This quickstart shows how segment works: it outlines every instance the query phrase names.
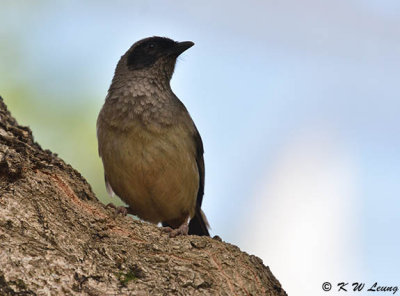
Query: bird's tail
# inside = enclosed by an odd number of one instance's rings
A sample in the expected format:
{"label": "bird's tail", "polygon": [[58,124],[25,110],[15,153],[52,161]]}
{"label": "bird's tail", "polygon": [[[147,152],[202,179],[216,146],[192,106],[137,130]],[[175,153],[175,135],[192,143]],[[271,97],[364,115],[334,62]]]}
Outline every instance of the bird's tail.
{"label": "bird's tail", "polygon": [[196,211],[194,217],[190,220],[189,225],[189,230],[188,234],[191,235],[206,236],[210,236],[208,229],[209,228],[209,224],[206,217],[204,213],[200,208],[196,208]]}

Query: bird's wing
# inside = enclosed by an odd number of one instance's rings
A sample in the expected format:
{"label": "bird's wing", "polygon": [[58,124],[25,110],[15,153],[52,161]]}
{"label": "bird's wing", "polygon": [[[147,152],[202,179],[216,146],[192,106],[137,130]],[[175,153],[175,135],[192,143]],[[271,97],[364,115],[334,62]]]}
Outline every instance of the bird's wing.
{"label": "bird's wing", "polygon": [[205,170],[203,154],[204,154],[203,145],[201,137],[196,127],[195,128],[194,139],[196,147],[196,160],[199,176],[199,186],[196,203],[195,214],[192,218],[189,223],[189,234],[203,236],[210,236],[208,229],[210,227],[206,217],[204,213],[201,209],[202,201],[204,193],[204,188]]}
{"label": "bird's wing", "polygon": [[[105,184],[107,193],[114,198],[115,194],[109,182],[108,181],[106,174],[104,174]],[[99,140],[99,125],[101,124],[100,121],[101,119],[99,115],[96,126],[96,131],[97,137]],[[98,140],[98,153],[100,157],[101,158],[102,158],[101,149],[101,141]]]}
{"label": "bird's wing", "polygon": [[199,187],[197,197],[196,205],[199,209],[201,206],[204,193],[205,170],[204,161],[204,156],[203,158],[204,150],[202,140],[200,135],[196,127],[195,126],[194,142],[195,140],[196,150],[196,160],[199,176]]}
{"label": "bird's wing", "polygon": [[104,173],[105,182],[106,190],[109,195],[113,197],[115,196],[115,194],[110,184],[107,179],[107,177]]}

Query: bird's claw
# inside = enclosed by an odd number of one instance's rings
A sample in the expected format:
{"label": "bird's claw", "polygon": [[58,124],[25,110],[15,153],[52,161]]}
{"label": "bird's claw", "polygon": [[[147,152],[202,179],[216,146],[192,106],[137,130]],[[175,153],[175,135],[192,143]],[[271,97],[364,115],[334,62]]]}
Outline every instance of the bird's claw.
{"label": "bird's claw", "polygon": [[123,206],[116,206],[112,203],[108,203],[105,207],[107,208],[111,208],[114,209],[114,215],[117,216],[120,214],[123,216],[127,216],[128,212],[128,211],[127,207]]}
{"label": "bird's claw", "polygon": [[168,226],[166,227],[162,227],[162,231],[165,232],[169,233],[169,237],[172,238],[173,238],[180,235],[188,235],[188,232],[189,228],[187,224],[183,224],[178,228],[174,229]]}

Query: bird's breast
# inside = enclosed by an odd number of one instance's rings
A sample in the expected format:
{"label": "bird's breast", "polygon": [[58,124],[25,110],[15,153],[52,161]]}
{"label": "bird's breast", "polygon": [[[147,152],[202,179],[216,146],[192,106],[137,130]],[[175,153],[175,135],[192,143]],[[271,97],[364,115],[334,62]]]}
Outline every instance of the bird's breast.
{"label": "bird's breast", "polygon": [[116,194],[128,204],[139,217],[154,223],[164,221],[185,219],[194,215],[195,203],[199,185],[199,178],[197,164],[195,158],[195,145],[191,136],[186,127],[177,123],[171,126],[161,124],[156,130],[149,128],[139,120],[134,120],[127,131],[113,130],[110,126],[99,133],[99,147],[108,181]]}

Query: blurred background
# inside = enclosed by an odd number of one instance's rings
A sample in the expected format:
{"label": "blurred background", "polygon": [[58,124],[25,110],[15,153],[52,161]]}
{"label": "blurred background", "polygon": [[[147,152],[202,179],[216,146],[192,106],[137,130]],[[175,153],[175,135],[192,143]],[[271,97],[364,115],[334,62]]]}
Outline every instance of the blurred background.
{"label": "blurred background", "polygon": [[202,136],[205,148],[206,184],[203,207],[212,227],[212,233],[250,253],[262,258],[290,295],[322,295],[322,283],[329,280],[335,287],[338,282],[364,282],[368,284],[399,285],[400,164],[400,2],[395,0],[318,0],[218,1],[6,1],[0,3],[0,94],[19,123],[30,126],[36,139],[43,147],[57,153],[86,177],[99,199],[105,203],[118,201],[107,196],[103,182],[103,168],[97,153],[95,123],[120,56],[137,40],[154,35],[167,36],[179,41],[192,40],[197,44],[179,59],[172,82],[172,89],[188,108]]}

